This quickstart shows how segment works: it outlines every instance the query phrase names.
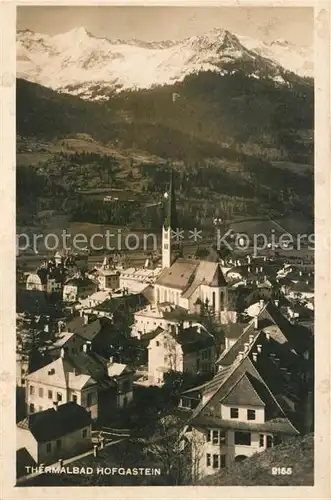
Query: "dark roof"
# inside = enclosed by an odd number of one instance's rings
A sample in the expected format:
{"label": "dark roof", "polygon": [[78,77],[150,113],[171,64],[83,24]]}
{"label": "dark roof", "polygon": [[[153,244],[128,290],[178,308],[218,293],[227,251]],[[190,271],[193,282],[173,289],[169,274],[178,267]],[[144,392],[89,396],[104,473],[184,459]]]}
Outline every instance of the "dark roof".
{"label": "dark roof", "polygon": [[65,282],[65,285],[70,285],[80,287],[97,286],[97,284],[92,280],[88,278],[79,278],[75,277],[77,278],[71,278]]}
{"label": "dark roof", "polygon": [[17,478],[27,475],[27,471],[26,467],[30,466],[34,467],[37,465],[35,461],[27,450],[26,448],[21,448],[16,451],[16,472]]}
{"label": "dark roof", "polygon": [[[263,403],[266,407],[265,416],[266,424],[279,418],[287,421],[286,425],[293,434],[299,433],[294,425],[293,412],[293,404],[296,400],[295,385],[288,382],[279,366],[274,365],[267,355],[262,363],[253,363],[247,354],[242,360],[234,363],[218,372],[212,380],[203,385],[199,389],[204,398],[191,415],[190,423],[199,425],[206,419],[212,421],[220,427],[226,423],[222,418],[221,404],[225,401],[229,404],[237,405],[244,404],[250,405],[253,399],[260,407]],[[244,403],[246,396],[244,391],[249,391],[249,401]]]}
{"label": "dark roof", "polygon": [[156,281],[156,284],[173,288],[181,290],[185,290],[187,286],[189,279],[194,276],[194,271],[198,268],[199,264],[199,260],[179,258],[174,263],[170,268],[165,268],[160,275]]}
{"label": "dark roof", "polygon": [[224,325],[224,333],[226,338],[233,339],[238,339],[243,332],[243,330],[249,325],[246,323],[231,323],[227,325]]}
{"label": "dark roof", "polygon": [[277,307],[269,300],[258,315],[258,328],[255,330],[254,321],[250,322],[235,344],[229,350],[222,353],[217,363],[225,366],[233,363],[240,351],[244,351],[244,344],[249,342],[249,335],[255,335],[255,341],[259,333],[262,330],[269,332],[271,337],[276,341],[282,344],[288,343],[289,349],[293,348],[296,352],[301,353],[305,351],[310,344],[311,335],[309,330],[300,325],[293,324],[288,321]]}
{"label": "dark roof", "polygon": [[38,442],[45,442],[54,440],[80,429],[81,429],[91,424],[91,417],[89,411],[73,402],[69,402],[62,405],[59,405],[57,410],[51,408],[44,411],[32,414],[27,417],[16,425],[22,429],[29,430],[37,441]]}
{"label": "dark roof", "polygon": [[223,404],[230,405],[265,406],[264,402],[255,390],[246,373],[245,373],[229,393],[223,400]]}
{"label": "dark roof", "polygon": [[99,318],[86,324],[80,325],[73,328],[71,330],[82,337],[86,340],[92,341],[101,331],[107,328],[112,328],[112,323],[109,319],[105,318]]}
{"label": "dark roof", "polygon": [[119,309],[123,308],[128,307],[132,309],[136,309],[137,307],[141,307],[146,306],[149,302],[142,292],[135,294],[131,294],[123,295],[120,297],[115,297],[107,299],[100,304],[94,307],[93,310],[106,311],[112,313],[116,312]]}
{"label": "dark roof", "polygon": [[192,352],[197,350],[202,349],[215,344],[215,338],[211,335],[201,327],[200,333],[198,330],[200,329],[196,326],[193,326],[188,328],[183,329],[179,329],[178,334],[172,333],[173,336],[179,344],[181,344],[182,349],[185,353]]}
{"label": "dark roof", "polygon": [[153,304],[154,302],[154,287],[153,285],[149,285],[141,292],[144,297],[145,297],[148,302],[148,303]]}

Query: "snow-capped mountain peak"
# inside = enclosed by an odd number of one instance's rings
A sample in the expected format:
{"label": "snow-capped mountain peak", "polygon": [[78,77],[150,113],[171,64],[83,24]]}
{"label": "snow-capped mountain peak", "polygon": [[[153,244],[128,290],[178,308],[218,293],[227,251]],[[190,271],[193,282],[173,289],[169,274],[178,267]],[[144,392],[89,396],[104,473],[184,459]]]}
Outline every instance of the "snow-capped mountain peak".
{"label": "snow-capped mountain peak", "polygon": [[281,39],[269,44],[246,37],[234,34],[222,28],[216,28],[206,33],[190,37],[180,41],[143,42],[135,40],[126,41],[95,37],[83,27],[79,26],[67,32],[54,35],[45,35],[26,30],[17,32],[17,73],[19,77],[50,87],[55,90],[79,95],[87,99],[99,99],[108,98],[109,94],[123,90],[135,90],[182,81],[188,75],[204,71],[213,71],[222,74],[226,71],[226,63],[233,62],[250,61],[253,75],[257,79],[266,74],[279,83],[284,83],[284,74],[288,71],[292,71],[300,75],[311,76],[312,64],[312,55],[308,48],[303,49],[295,47]]}

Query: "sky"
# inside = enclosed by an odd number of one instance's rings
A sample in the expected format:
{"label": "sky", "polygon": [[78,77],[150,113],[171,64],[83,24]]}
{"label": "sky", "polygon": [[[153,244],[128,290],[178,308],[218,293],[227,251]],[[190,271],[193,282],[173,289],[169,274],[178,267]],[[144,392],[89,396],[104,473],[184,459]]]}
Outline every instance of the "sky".
{"label": "sky", "polygon": [[237,34],[249,36],[268,42],[278,39],[284,39],[298,46],[313,44],[313,23],[314,15],[311,7],[184,7],[130,7],[98,6],[88,7],[18,6],[17,11],[17,29],[28,29],[45,34],[53,34],[67,31],[76,27],[82,26],[94,35],[108,38],[133,39],[148,41],[171,40],[179,40],[190,36],[204,33],[214,28],[223,28]]}

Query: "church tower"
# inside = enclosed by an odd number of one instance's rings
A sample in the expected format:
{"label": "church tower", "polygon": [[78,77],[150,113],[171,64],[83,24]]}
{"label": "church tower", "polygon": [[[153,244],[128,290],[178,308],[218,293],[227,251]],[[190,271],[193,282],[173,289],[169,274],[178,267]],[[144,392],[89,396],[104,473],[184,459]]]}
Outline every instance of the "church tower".
{"label": "church tower", "polygon": [[165,199],[164,205],[165,209],[165,218],[162,230],[162,268],[166,268],[171,266],[174,260],[174,246],[172,242],[172,235],[171,231],[176,231],[178,227],[175,193],[174,180],[173,176],[173,172],[171,169],[171,174],[169,191],[165,193],[164,197]]}

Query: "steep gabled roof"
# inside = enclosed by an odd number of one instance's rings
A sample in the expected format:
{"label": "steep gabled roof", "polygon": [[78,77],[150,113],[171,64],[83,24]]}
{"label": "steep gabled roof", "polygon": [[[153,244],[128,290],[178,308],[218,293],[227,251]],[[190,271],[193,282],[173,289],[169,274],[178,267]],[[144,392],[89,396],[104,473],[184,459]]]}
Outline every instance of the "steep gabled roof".
{"label": "steep gabled roof", "polygon": [[258,393],[254,388],[251,382],[247,373],[244,373],[234,387],[230,390],[228,394],[222,401],[223,405],[231,405],[238,406],[242,405],[247,406],[265,406],[265,404],[261,398]]}
{"label": "steep gabled roof", "polygon": [[[259,406],[263,403],[266,408],[266,423],[280,419],[285,424],[290,433],[297,434],[298,432],[290,420],[287,412],[288,408],[283,408],[281,398],[276,397],[263,379],[256,366],[252,362],[247,353],[243,360],[237,362],[221,370],[211,381],[200,387],[200,392],[202,396],[202,400],[193,412],[190,418],[190,424],[201,424],[204,420],[208,419],[219,426],[226,425],[226,421],[221,417],[221,404],[232,399],[234,402],[239,400],[243,401],[244,394],[238,388],[238,384],[241,384],[243,377],[247,378],[243,385],[243,388],[249,382],[251,394],[255,393],[255,401],[259,402]],[[244,404],[251,405],[251,402]]]}

